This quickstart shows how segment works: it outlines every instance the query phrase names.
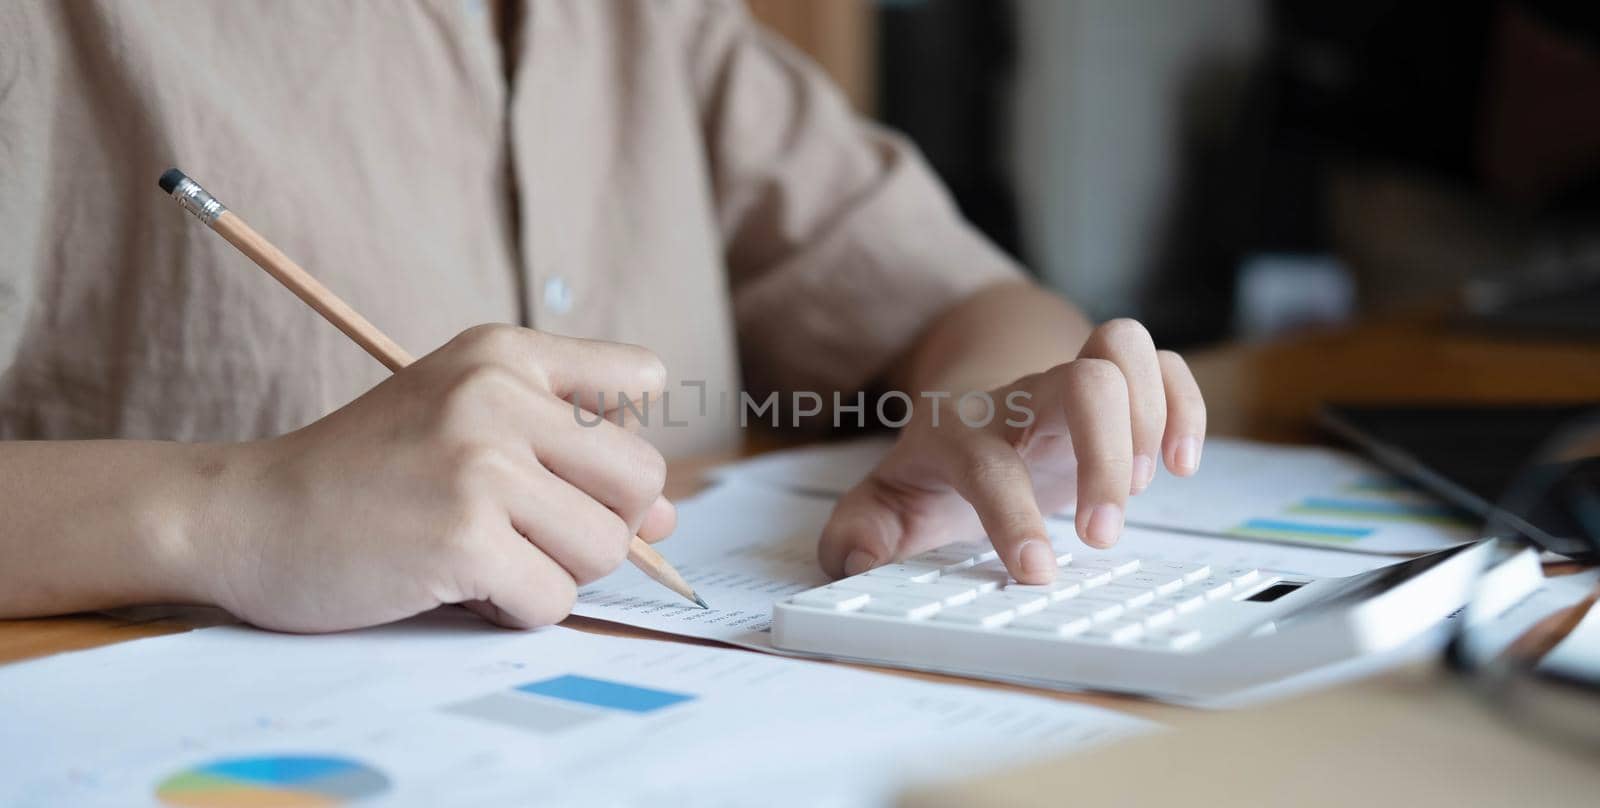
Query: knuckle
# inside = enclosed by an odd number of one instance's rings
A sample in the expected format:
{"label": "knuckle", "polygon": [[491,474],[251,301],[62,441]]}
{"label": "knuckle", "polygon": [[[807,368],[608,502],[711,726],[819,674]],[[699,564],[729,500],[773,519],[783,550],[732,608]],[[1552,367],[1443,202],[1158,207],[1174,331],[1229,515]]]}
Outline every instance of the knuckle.
{"label": "knuckle", "polygon": [[608,573],[618,568],[625,561],[634,533],[621,518],[611,514],[605,529],[601,535],[601,543],[604,549],[602,557]]}
{"label": "knuckle", "polygon": [[1147,328],[1140,321],[1130,318],[1117,318],[1105,322],[1097,329],[1105,340],[1111,343],[1121,345],[1154,344]]}
{"label": "knuckle", "polygon": [[478,349],[493,346],[506,339],[506,331],[516,327],[505,323],[479,323],[463,332],[457,337],[464,345]]}
{"label": "knuckle", "polygon": [[974,488],[987,489],[1006,487],[1018,484],[1031,484],[1026,468],[1018,461],[992,451],[981,451],[971,454],[964,465],[964,473],[970,486]]}
{"label": "knuckle", "polygon": [[525,339],[524,333],[526,329],[503,323],[487,323],[474,326],[462,332],[459,338],[465,346],[473,350],[491,354],[500,354],[513,349]]}
{"label": "knuckle", "polygon": [[1080,475],[1086,477],[1120,481],[1131,477],[1132,470],[1131,457],[1118,453],[1095,452],[1079,458]]}
{"label": "knuckle", "polygon": [[649,505],[661,493],[665,486],[668,472],[668,465],[662,453],[641,439],[640,442],[645,444],[645,449],[635,463],[637,482],[644,505]]}
{"label": "knuckle", "polygon": [[995,526],[992,531],[1006,537],[1014,537],[1036,532],[1036,519],[1033,514],[1019,508],[1007,508],[998,512],[989,514],[989,521]]}
{"label": "knuckle", "polygon": [[615,514],[607,511],[605,517],[592,533],[593,541],[586,553],[586,563],[579,576],[579,583],[589,583],[613,572],[625,562],[633,534],[626,524]]}
{"label": "knuckle", "polygon": [[1098,389],[1114,386],[1126,386],[1126,380],[1121,370],[1115,363],[1108,360],[1095,358],[1081,358],[1065,365],[1063,370],[1069,383],[1078,386],[1090,387]]}
{"label": "knuckle", "polygon": [[444,464],[452,492],[460,501],[473,502],[482,496],[488,481],[502,478],[511,472],[511,461],[504,453],[490,445],[478,443],[465,443],[455,447],[448,452]]}
{"label": "knuckle", "polygon": [[654,352],[642,346],[628,345],[630,359],[636,367],[637,382],[641,389],[653,392],[664,390],[667,383],[667,369],[662,359]]}
{"label": "knuckle", "polygon": [[1186,360],[1178,353],[1168,350],[1157,351],[1157,356],[1164,373],[1171,379],[1173,374],[1180,374],[1175,378],[1176,383],[1168,385],[1169,395],[1174,400],[1192,408],[1204,409],[1203,396],[1197,384],[1193,383]]}
{"label": "knuckle", "polygon": [[1133,403],[1131,414],[1131,427],[1136,441],[1147,441],[1157,438],[1168,417],[1168,402],[1164,391],[1158,388],[1147,395],[1141,394]]}
{"label": "knuckle", "polygon": [[552,625],[560,622],[568,617],[575,606],[577,595],[576,583],[565,575],[555,575],[550,583],[545,589],[536,612],[532,617],[536,625]]}
{"label": "knuckle", "polygon": [[1156,352],[1157,358],[1163,367],[1170,366],[1178,368],[1187,368],[1187,362],[1180,354],[1174,351],[1166,349],[1158,349]]}
{"label": "knuckle", "polygon": [[1206,421],[1207,409],[1203,396],[1197,391],[1185,391],[1180,397],[1184,410],[1185,415],[1189,418],[1197,421],[1202,424]]}
{"label": "knuckle", "polygon": [[452,527],[439,533],[436,548],[439,564],[442,568],[466,571],[476,568],[488,542],[488,532],[485,528],[487,522],[481,515],[481,509],[473,505],[464,504],[455,508],[449,519]]}
{"label": "knuckle", "polygon": [[493,362],[474,362],[463,367],[440,390],[442,410],[447,419],[469,417],[478,412],[485,402],[501,397],[513,396],[521,384],[515,374],[506,366]]}
{"label": "knuckle", "polygon": [[503,363],[489,361],[470,364],[460,372],[452,388],[478,392],[514,389],[518,386],[517,375]]}

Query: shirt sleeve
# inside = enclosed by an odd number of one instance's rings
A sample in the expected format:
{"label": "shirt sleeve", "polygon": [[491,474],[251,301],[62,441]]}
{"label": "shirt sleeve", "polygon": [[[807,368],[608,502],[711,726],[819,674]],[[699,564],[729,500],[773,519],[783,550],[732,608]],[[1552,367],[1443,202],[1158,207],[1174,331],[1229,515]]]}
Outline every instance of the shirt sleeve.
{"label": "shirt sleeve", "polygon": [[903,138],[861,119],[816,65],[748,18],[740,2],[707,4],[690,53],[723,243],[730,274],[730,289],[746,385],[757,392],[799,390],[854,392],[874,382],[938,315],[984,286],[1025,277],[1013,261],[962,219],[945,189],[913,145]]}

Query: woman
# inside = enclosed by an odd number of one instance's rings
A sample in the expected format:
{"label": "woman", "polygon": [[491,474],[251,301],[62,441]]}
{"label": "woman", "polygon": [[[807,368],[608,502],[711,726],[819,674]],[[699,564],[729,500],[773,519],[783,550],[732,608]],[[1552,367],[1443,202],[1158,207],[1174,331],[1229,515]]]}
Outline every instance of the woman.
{"label": "woman", "polygon": [[[334,630],[391,621],[447,603],[465,603],[509,627],[548,624],[568,614],[578,586],[617,567],[631,536],[664,539],[675,517],[662,493],[664,454],[731,446],[738,419],[705,416],[643,432],[576,419],[568,400],[601,411],[600,397],[695,387],[708,394],[905,392],[914,409],[888,458],[838,505],[818,547],[823,567],[838,576],[985,530],[1018,581],[1047,582],[1055,572],[1041,513],[1077,499],[1078,535],[1098,548],[1117,540],[1127,497],[1148,485],[1160,461],[1180,475],[1197,468],[1206,414],[1190,372],[1130,320],[1093,327],[1069,304],[1031,282],[960,219],[931,173],[905,141],[855,118],[817,70],[726,2],[459,2],[218,5],[96,2],[6,4],[0,20],[0,438],[0,616],[38,615],[145,602],[214,603],[259,626],[294,631]],[[406,347],[430,353],[393,377],[157,194],[155,177],[179,164]],[[1031,418],[969,418],[970,390],[1024,406]]]}

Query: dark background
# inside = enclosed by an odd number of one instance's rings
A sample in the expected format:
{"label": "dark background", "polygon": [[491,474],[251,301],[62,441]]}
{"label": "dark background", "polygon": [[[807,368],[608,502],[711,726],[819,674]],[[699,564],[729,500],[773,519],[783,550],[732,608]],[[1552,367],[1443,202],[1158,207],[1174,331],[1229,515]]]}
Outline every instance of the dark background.
{"label": "dark background", "polygon": [[[1418,307],[1489,311],[1524,297],[1589,289],[1600,276],[1600,4],[1473,0],[1445,3],[1289,0],[1190,3],[1185,0],[899,0],[875,5],[875,115],[912,136],[950,186],[965,214],[993,239],[1097,316],[1138,315],[1167,344],[1182,346]],[[1125,126],[1126,145],[1084,115]],[[1576,318],[1600,320],[1600,309],[1579,308]]]}

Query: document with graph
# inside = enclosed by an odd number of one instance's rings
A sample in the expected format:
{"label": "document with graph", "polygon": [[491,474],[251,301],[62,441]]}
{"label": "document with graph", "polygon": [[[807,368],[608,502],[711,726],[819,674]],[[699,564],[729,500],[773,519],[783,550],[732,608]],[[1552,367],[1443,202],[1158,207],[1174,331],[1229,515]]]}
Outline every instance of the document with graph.
{"label": "document with graph", "polygon": [[[1277,445],[1214,436],[1206,441],[1200,473],[1180,480],[1162,468],[1149,488],[1128,501],[1127,521],[1134,525],[1251,540],[1281,542],[1384,554],[1410,554],[1442,549],[1477,538],[1478,521],[1355,454],[1322,447]],[[874,438],[770,453],[721,467],[712,474],[721,481],[742,482],[836,498],[865,476],[891,445],[887,439]],[[1057,518],[1071,519],[1070,509]]]}
{"label": "document with graph", "polygon": [[1143,526],[1375,553],[1405,554],[1435,551],[1478,538],[1479,522],[1364,459],[1348,453],[1317,447],[1275,445],[1236,440],[1214,439],[1207,441],[1199,473],[1183,480],[1162,469],[1147,491],[1129,500],[1127,521]]}
{"label": "document with graph", "polygon": [[606,637],[553,627],[529,633],[496,629],[463,612],[445,611],[384,628],[324,636],[290,636],[237,627],[207,629],[0,667],[0,803],[7,806],[508,805],[878,805],[910,781],[975,772],[1149,729],[1149,723],[1092,707],[1035,697],[925,682],[733,650]]}

